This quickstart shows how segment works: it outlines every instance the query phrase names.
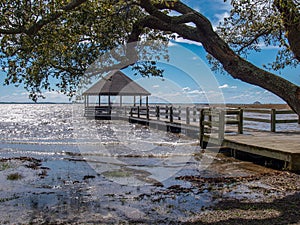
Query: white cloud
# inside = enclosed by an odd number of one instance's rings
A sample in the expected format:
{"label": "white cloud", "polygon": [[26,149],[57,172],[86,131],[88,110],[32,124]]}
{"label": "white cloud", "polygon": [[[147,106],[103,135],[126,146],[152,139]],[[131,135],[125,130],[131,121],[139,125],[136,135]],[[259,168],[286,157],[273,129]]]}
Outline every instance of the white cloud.
{"label": "white cloud", "polygon": [[184,92],[187,92],[191,90],[190,87],[186,87],[182,88],[183,93]]}
{"label": "white cloud", "polygon": [[229,85],[228,84],[224,84],[224,85],[217,87],[220,89],[230,88],[229,87]]}
{"label": "white cloud", "polygon": [[152,88],[159,88],[161,86],[159,85],[153,85]]}
{"label": "white cloud", "polygon": [[177,46],[178,44],[176,43],[184,43],[196,45],[198,46],[202,46],[202,44],[198,42],[189,40],[178,36],[179,35],[176,35],[175,40],[173,40],[169,41],[168,46],[169,47]]}
{"label": "white cloud", "polygon": [[205,92],[204,91],[196,90],[192,90],[187,93],[189,94],[204,94]]}
{"label": "white cloud", "polygon": [[218,87],[220,89],[237,89],[237,86],[230,86],[227,84],[225,84]]}
{"label": "white cloud", "polygon": [[181,37],[177,37],[175,40],[175,42],[182,43],[193,44],[198,46],[202,46],[202,44],[198,42],[193,41],[185,39]]}

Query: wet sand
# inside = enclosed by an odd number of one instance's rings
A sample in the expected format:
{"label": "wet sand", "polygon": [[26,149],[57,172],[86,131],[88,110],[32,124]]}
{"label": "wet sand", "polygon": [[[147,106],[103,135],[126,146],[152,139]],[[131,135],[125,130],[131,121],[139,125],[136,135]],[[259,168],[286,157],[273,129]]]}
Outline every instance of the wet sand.
{"label": "wet sand", "polygon": [[[296,224],[300,222],[300,178],[298,174],[270,169],[249,162],[245,162],[218,155],[210,165],[199,173],[195,170],[191,170],[189,166],[168,179],[157,183],[146,171],[127,169],[105,174],[99,174],[84,161],[77,157],[67,156],[62,160],[45,161],[27,157],[0,159],[0,224]],[[148,185],[129,185],[133,178],[140,180]],[[196,161],[210,154],[206,152],[194,156]],[[118,179],[128,179],[128,184],[121,184]]]}

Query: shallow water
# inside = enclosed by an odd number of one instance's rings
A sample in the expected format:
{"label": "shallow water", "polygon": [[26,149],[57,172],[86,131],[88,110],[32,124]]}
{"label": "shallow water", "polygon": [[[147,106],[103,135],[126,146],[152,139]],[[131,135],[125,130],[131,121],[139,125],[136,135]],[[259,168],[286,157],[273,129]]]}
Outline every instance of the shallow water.
{"label": "shallow water", "polygon": [[[209,178],[222,177],[236,177],[264,173],[266,169],[247,163],[228,158],[217,154],[217,149],[202,153],[199,147],[198,140],[179,135],[156,130],[144,126],[133,124],[123,121],[102,121],[88,120],[82,117],[82,108],[77,105],[58,104],[54,105],[37,105],[9,104],[0,106],[2,115],[0,119],[0,160],[0,194],[0,208],[1,216],[0,223],[43,223],[64,221],[70,223],[119,223],[129,221],[148,223],[155,223],[175,222],[198,213],[216,203],[224,193],[223,188],[231,184],[218,184],[213,187],[208,183],[201,183],[196,185],[178,178],[188,176],[196,176]],[[22,180],[10,180],[6,177],[12,173],[18,173],[22,175]]]}

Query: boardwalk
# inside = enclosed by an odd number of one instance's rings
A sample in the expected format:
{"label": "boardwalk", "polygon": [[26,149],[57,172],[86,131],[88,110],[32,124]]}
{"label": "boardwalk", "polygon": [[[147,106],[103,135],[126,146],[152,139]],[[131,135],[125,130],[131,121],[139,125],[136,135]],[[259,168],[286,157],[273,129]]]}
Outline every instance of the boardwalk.
{"label": "boardwalk", "polygon": [[[268,109],[258,110],[249,109],[247,112],[256,113],[260,116],[256,118],[245,116],[245,109],[215,109],[207,108],[203,109],[189,108],[185,109],[169,107],[151,107],[131,107],[129,111],[125,109],[121,116],[124,119],[129,119],[130,122],[141,123],[156,129],[160,129],[173,132],[179,132],[190,136],[199,138],[201,146],[205,148],[207,143],[211,143],[220,146],[227,147],[235,151],[240,151],[283,161],[285,169],[294,170],[300,170],[300,131],[288,132],[276,132],[276,126],[281,123],[300,123],[295,114],[288,110],[280,110]],[[270,132],[245,129],[244,127],[245,121],[250,121],[270,124]],[[291,119],[281,118],[277,115],[287,115],[291,113]]]}
{"label": "boardwalk", "polygon": [[[267,157],[270,158],[281,160],[285,162],[284,169],[293,170],[300,170],[300,133],[282,133],[260,132],[251,132],[246,134],[225,135],[222,146],[249,153]],[[210,138],[206,137],[204,139],[213,143],[217,144],[218,140],[214,138]]]}

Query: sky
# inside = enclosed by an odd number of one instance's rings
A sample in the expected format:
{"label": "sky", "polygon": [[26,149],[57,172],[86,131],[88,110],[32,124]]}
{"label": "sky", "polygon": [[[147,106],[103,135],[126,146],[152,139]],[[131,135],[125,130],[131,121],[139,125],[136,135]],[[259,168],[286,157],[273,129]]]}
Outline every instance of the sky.
{"label": "sky", "polygon": [[[212,72],[206,58],[206,54],[201,44],[179,38],[169,44],[170,61],[158,60],[158,66],[164,69],[164,76],[163,80],[159,78],[142,78],[139,76],[134,76],[132,71],[128,68],[122,71],[151,92],[150,102],[161,102],[178,103],[182,102],[189,103],[252,103],[256,101],[263,103],[284,103],[282,100],[273,94],[263,89],[232,78],[231,76]],[[215,27],[223,18],[229,14],[230,7],[229,3],[222,0],[209,0],[205,1],[191,0],[184,0],[183,2],[202,13],[209,18]],[[0,91],[0,102],[31,102],[25,89],[21,87],[7,86],[1,86]],[[260,53],[253,53],[249,55],[248,60],[259,67],[270,62],[274,59],[277,49],[273,48],[263,48]],[[273,72],[299,85],[300,85],[300,67],[296,68],[290,68],[284,69],[281,73]],[[69,102],[69,98],[56,92],[45,92],[46,99],[38,101],[57,102]],[[3,83],[5,75],[2,73],[0,77],[0,83]]]}

